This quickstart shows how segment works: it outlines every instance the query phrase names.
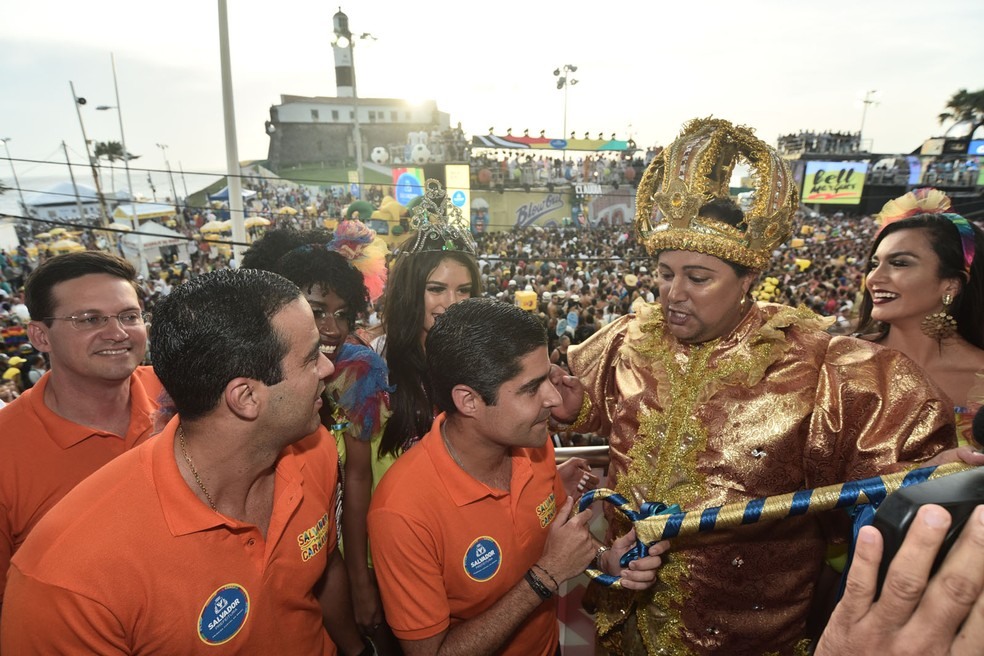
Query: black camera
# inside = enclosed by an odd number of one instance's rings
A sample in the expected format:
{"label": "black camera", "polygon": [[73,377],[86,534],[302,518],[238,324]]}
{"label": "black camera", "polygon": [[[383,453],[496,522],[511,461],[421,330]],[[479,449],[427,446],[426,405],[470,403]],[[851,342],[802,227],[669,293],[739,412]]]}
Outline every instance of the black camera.
{"label": "black camera", "polygon": [[932,568],[933,574],[938,569],[977,505],[984,504],[984,467],[957,473],[903,488],[888,496],[879,507],[874,517],[873,525],[880,530],[884,540],[884,550],[879,570],[877,592],[879,596],[890,562],[895,556],[913,519],[921,506],[928,504],[941,505],[951,514],[952,522]]}

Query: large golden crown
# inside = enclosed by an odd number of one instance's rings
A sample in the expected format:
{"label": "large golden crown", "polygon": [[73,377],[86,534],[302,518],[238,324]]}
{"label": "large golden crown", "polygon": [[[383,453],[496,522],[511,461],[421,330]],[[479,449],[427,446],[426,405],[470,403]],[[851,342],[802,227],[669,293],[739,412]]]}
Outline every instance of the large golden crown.
{"label": "large golden crown", "polygon": [[[636,227],[649,253],[654,255],[663,250],[683,250],[700,252],[758,270],[766,269],[774,250],[791,236],[793,215],[798,205],[798,190],[788,166],[775,150],[753,135],[752,129],[719,119],[694,119],[685,124],[678,138],[650,163],[639,184],[636,202]],[[716,198],[728,198],[732,172],[739,159],[745,160],[752,170],[754,191],[750,207],[744,208],[744,221],[737,227],[697,214],[704,204]]]}

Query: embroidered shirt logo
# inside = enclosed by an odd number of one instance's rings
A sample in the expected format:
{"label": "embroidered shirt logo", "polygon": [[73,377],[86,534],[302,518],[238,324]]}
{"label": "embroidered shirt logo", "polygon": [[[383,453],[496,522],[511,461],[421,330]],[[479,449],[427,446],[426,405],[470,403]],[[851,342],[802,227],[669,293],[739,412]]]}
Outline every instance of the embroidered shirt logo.
{"label": "embroidered shirt logo", "polygon": [[304,562],[308,561],[320,552],[328,542],[331,528],[329,515],[326,511],[314,526],[304,531],[297,536],[297,541],[301,551],[301,557]]}
{"label": "embroidered shirt logo", "polygon": [[555,495],[552,491],[549,496],[536,507],[536,512],[540,522],[541,528],[546,527],[553,519],[556,515],[557,510],[556,505],[556,499]]}

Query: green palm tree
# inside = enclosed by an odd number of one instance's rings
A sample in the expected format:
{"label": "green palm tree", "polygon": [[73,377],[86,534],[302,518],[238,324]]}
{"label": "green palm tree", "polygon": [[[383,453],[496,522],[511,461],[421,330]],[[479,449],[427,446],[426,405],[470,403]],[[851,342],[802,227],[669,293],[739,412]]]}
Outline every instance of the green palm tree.
{"label": "green palm tree", "polygon": [[[102,159],[106,159],[112,166],[115,161],[126,161],[138,158],[140,156],[129,153],[125,153],[122,144],[116,141],[102,142],[96,141],[94,148],[94,154],[97,160]],[[111,172],[111,186],[113,195],[115,198],[115,177]]]}
{"label": "green palm tree", "polygon": [[984,123],[984,89],[972,92],[965,89],[959,89],[948,101],[945,107],[947,111],[938,115],[940,124],[950,121],[960,122],[965,121],[970,122],[974,128]]}

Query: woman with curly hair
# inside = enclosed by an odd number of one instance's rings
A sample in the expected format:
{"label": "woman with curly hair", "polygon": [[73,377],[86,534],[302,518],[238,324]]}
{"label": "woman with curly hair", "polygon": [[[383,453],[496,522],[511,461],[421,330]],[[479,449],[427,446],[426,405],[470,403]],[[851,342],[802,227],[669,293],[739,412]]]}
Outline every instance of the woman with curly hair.
{"label": "woman with curly hair", "polygon": [[374,575],[369,564],[366,521],[371,492],[382,473],[382,462],[376,457],[383,427],[388,419],[391,387],[387,381],[386,363],[372,349],[358,341],[352,331],[357,319],[367,313],[370,299],[381,292],[385,278],[385,246],[373,232],[357,221],[345,221],[340,224],[334,235],[323,230],[303,231],[273,230],[253,244],[242,259],[245,268],[263,268],[283,275],[298,286],[311,306],[319,332],[322,352],[334,363],[334,372],[326,381],[326,402],[321,411],[322,423],[335,435],[342,464],[343,482],[341,531],[356,623],[364,634],[371,638],[381,654],[392,653],[385,648],[386,631]]}

